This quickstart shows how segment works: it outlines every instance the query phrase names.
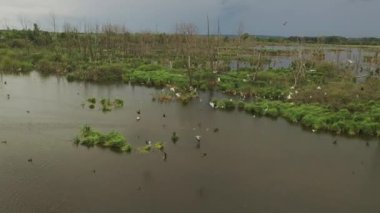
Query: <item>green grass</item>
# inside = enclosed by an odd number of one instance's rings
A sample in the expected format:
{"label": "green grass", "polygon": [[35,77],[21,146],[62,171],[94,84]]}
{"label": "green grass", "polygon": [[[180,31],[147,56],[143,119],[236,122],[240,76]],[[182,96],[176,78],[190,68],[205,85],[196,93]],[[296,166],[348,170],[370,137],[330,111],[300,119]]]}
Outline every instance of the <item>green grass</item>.
{"label": "green grass", "polygon": [[87,101],[88,102],[92,104],[96,104],[96,98],[94,97],[92,98],[88,98]]}
{"label": "green grass", "polygon": [[162,151],[164,150],[164,146],[162,142],[158,142],[154,144],[155,149]]}
{"label": "green grass", "polygon": [[174,85],[185,88],[188,84],[188,80],[182,71],[182,73],[178,71],[172,70],[168,70],[155,65],[151,65],[151,69],[147,70],[147,65],[143,65],[131,71],[128,71],[123,74],[123,78],[124,82],[129,82],[138,84],[142,84],[148,86],[163,87],[167,85]]}
{"label": "green grass", "polygon": [[215,99],[212,101],[215,105],[216,110],[217,109],[229,111],[234,110],[236,106],[235,102],[231,99]]}
{"label": "green grass", "polygon": [[105,134],[95,130],[89,126],[88,125],[84,125],[81,129],[79,135],[75,138],[74,142],[77,144],[86,146],[91,147],[97,145],[102,147],[111,148],[118,151],[125,152],[130,152],[132,148],[127,142],[125,138],[122,134],[112,131],[114,132],[107,133]]}
{"label": "green grass", "polygon": [[232,105],[227,108],[232,110],[236,107],[249,113],[254,115],[275,118],[281,117],[292,123],[297,123],[314,131],[322,131],[353,136],[375,136],[380,137],[380,102],[361,103],[361,102],[355,104],[359,106],[364,105],[366,106],[371,106],[365,110],[360,112],[356,111],[350,111],[350,108],[355,108],[353,103],[347,108],[343,108],[339,110],[335,110],[334,108],[316,104],[302,104],[288,103],[280,101],[273,101],[265,100],[249,102],[237,102],[224,99],[214,100],[217,109],[223,110],[227,109],[226,103]]}
{"label": "green grass", "polygon": [[[250,37],[237,47],[235,38],[227,38],[218,42],[218,38],[207,40],[211,46],[203,45],[207,38],[200,36],[191,37],[195,43],[190,44],[174,35],[152,34],[91,34],[71,32],[57,33],[44,32],[36,28],[32,30],[0,30],[0,72],[26,73],[34,69],[44,74],[57,74],[66,76],[69,81],[110,82],[122,82],[162,88],[167,87],[174,87],[177,91],[160,94],[158,101],[177,100],[186,104],[199,95],[194,88],[205,91],[217,91],[230,95],[224,100],[214,100],[218,109],[231,110],[237,108],[259,116],[282,117],[291,122],[298,123],[310,129],[352,135],[379,135],[379,123],[380,79],[374,74],[363,83],[355,82],[352,68],[323,61],[318,61],[314,56],[320,57],[321,53],[313,46],[308,46],[307,50],[313,57],[306,56],[305,61],[296,61],[305,64],[306,72],[299,76],[295,89],[290,89],[294,85],[295,63],[288,69],[271,69],[264,71],[254,66],[233,71],[229,66],[232,60],[254,64],[260,63],[269,64],[272,56],[283,55],[293,55],[297,52],[290,50],[262,50],[260,56],[251,48],[261,43]],[[124,102],[118,99],[114,100],[104,99],[100,104],[100,109],[106,112],[124,106]],[[229,101],[230,97],[236,100],[238,96],[242,100],[255,100],[255,102],[239,101]],[[89,108],[94,108],[98,103],[90,101]],[[93,140],[98,136],[95,134],[87,140]],[[188,68],[188,56],[192,57]]]}

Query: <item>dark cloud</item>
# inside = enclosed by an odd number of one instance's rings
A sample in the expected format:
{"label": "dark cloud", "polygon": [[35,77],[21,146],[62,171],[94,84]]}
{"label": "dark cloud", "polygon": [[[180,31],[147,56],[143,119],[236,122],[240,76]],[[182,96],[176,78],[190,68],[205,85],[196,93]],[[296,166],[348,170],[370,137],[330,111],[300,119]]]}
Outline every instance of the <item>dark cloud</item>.
{"label": "dark cloud", "polygon": [[373,2],[376,0],[347,0],[350,2]]}
{"label": "dark cloud", "polygon": [[[20,19],[28,20],[28,23],[38,22],[45,30],[50,28],[49,14],[53,13],[56,15],[58,24],[69,22],[79,25],[86,23],[91,24],[113,23],[126,25],[131,31],[156,30],[168,32],[173,32],[176,23],[183,22],[191,22],[196,24],[201,32],[206,32],[206,16],[209,16],[212,29],[215,33],[218,18],[222,29],[222,33],[231,34],[236,34],[239,23],[243,23],[245,32],[257,34],[292,35],[332,35],[359,36],[380,36],[380,30],[377,22],[380,18],[378,11],[380,7],[380,1],[376,0],[253,0],[195,0],[189,1],[179,0],[61,0],[0,0],[0,27],[7,25],[8,26],[20,27]],[[287,25],[283,26],[284,21],[288,21]]]}

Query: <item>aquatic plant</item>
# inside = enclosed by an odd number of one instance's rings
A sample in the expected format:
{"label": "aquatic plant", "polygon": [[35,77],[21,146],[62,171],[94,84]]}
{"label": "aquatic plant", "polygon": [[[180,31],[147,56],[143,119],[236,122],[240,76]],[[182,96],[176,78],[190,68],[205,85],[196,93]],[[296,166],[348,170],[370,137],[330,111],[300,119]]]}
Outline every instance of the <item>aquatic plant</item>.
{"label": "aquatic plant", "polygon": [[89,126],[87,125],[85,125],[81,128],[80,133],[75,139],[74,142],[77,144],[88,146],[93,146],[98,144],[101,143],[102,134],[101,133],[94,130]]}
{"label": "aquatic plant", "polygon": [[102,138],[102,142],[101,144],[106,147],[109,147],[121,149],[125,144],[126,140],[125,140],[124,136],[123,136],[119,133],[113,131],[105,135],[104,134]]}
{"label": "aquatic plant", "polygon": [[162,151],[164,150],[164,146],[162,142],[156,142],[154,145],[155,149]]}
{"label": "aquatic plant", "polygon": [[100,102],[102,111],[104,112],[108,112],[113,110],[114,109],[120,108],[124,106],[124,101],[120,99],[116,99],[112,101],[109,99],[102,98]]}
{"label": "aquatic plant", "polygon": [[92,104],[96,104],[96,98],[94,97],[90,98],[88,98],[87,101],[88,102]]}
{"label": "aquatic plant", "polygon": [[167,92],[162,92],[158,94],[156,94],[156,97],[153,97],[154,99],[159,101],[160,103],[169,102],[173,100],[174,98],[175,97],[171,94]]}
{"label": "aquatic plant", "polygon": [[237,105],[238,110],[241,110],[239,111],[244,110],[245,106],[245,102],[241,101],[239,101]]}
{"label": "aquatic plant", "polygon": [[129,144],[124,144],[126,145],[122,146],[120,150],[123,152],[125,152],[130,153],[132,150],[132,146]]}
{"label": "aquatic plant", "polygon": [[125,82],[129,82],[134,83],[143,84],[148,86],[163,87],[168,84],[174,84],[180,87],[185,87],[189,84],[188,83],[187,77],[180,72],[173,70],[166,70],[162,68],[158,67],[154,67],[157,68],[161,68],[157,70],[151,70],[147,71],[145,70],[146,66],[145,65],[142,67],[138,67],[137,69],[127,72],[126,71],[123,75],[123,79]]}
{"label": "aquatic plant", "polygon": [[120,99],[115,99],[113,103],[113,106],[116,108],[120,108],[124,106],[124,101]]}
{"label": "aquatic plant", "polygon": [[173,132],[171,138],[172,142],[175,143],[179,140],[179,138],[176,133],[177,132]]}
{"label": "aquatic plant", "polygon": [[84,125],[81,129],[79,135],[75,138],[74,142],[77,144],[84,145],[89,147],[97,145],[104,147],[108,147],[122,152],[129,152],[133,149],[132,148],[126,141],[125,137],[121,134],[113,131],[107,134],[104,134],[95,130],[93,130],[90,126],[86,125]]}
{"label": "aquatic plant", "polygon": [[142,147],[139,147],[138,150],[139,152],[144,153],[150,152],[152,148],[152,145],[148,144]]}
{"label": "aquatic plant", "polygon": [[211,102],[214,103],[215,108],[218,109],[230,111],[235,109],[236,105],[235,107],[235,102],[231,99],[224,99],[216,100],[216,99]]}
{"label": "aquatic plant", "polygon": [[[380,136],[380,112],[380,102],[371,102],[365,106],[372,106],[366,110],[356,111],[353,113],[346,109],[345,108],[337,110],[316,104],[302,104],[286,103],[279,101],[260,100],[244,103],[244,110],[248,113],[259,116],[266,116],[274,118],[281,117],[293,123],[300,123],[301,125],[314,131],[328,131],[337,134],[345,134],[353,136],[361,135],[370,136]],[[223,110],[225,98],[220,100],[214,100],[217,109]],[[348,107],[352,109],[352,106]]]}

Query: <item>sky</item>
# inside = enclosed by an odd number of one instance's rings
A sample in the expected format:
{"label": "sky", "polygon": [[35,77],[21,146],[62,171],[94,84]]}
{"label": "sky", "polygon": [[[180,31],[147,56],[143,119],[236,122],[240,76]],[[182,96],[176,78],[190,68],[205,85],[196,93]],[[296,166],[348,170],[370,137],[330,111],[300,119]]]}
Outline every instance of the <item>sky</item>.
{"label": "sky", "polygon": [[98,25],[110,23],[125,26],[130,32],[153,31],[170,33],[175,31],[176,24],[183,23],[192,23],[196,25],[199,33],[203,34],[207,33],[207,15],[209,19],[211,33],[216,33],[219,19],[221,34],[238,34],[239,28],[247,33],[256,35],[301,36],[320,36],[337,35],[351,37],[380,37],[380,0],[0,0],[0,28],[15,28],[32,27],[33,23],[37,23],[43,30],[53,30],[52,17],[55,17],[57,30],[62,30],[63,23],[70,23],[80,29],[85,25]]}

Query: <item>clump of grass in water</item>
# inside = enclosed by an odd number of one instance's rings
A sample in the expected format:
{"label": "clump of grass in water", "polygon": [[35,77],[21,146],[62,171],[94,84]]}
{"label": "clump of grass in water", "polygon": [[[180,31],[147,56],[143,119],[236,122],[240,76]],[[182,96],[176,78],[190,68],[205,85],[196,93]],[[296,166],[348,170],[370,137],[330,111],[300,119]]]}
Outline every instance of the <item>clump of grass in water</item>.
{"label": "clump of grass in water", "polygon": [[88,102],[92,104],[96,104],[96,98],[94,97],[92,98],[88,98],[87,101]]}
{"label": "clump of grass in water", "polygon": [[176,133],[177,132],[173,132],[171,139],[173,143],[176,143],[179,139],[179,138]]}
{"label": "clump of grass in water", "polygon": [[101,99],[100,103],[101,103],[103,113],[104,112],[108,112],[112,110],[112,104],[110,100],[111,99],[103,99],[105,98]]}
{"label": "clump of grass in water", "polygon": [[113,103],[113,106],[116,108],[120,108],[124,106],[124,101],[120,99],[115,99]]}
{"label": "clump of grass in water", "polygon": [[86,125],[81,128],[80,133],[75,139],[74,142],[77,144],[84,145],[90,147],[91,147],[100,143],[101,143],[102,134],[100,132],[93,130],[90,126]]}
{"label": "clump of grass in water", "polygon": [[156,143],[152,145],[150,144],[148,144],[142,147],[138,148],[138,150],[142,153],[146,153],[150,152],[154,149],[161,151],[165,150],[164,149],[164,144],[161,142],[156,142]]}
{"label": "clump of grass in water", "polygon": [[158,142],[154,144],[155,149],[162,151],[164,150],[164,146],[162,142]]}
{"label": "clump of grass in water", "polygon": [[162,92],[158,94],[157,93],[155,97],[153,97],[154,100],[158,100],[158,102],[163,103],[167,102],[171,102],[174,98],[175,97],[171,94],[166,92]]}
{"label": "clump of grass in water", "polygon": [[126,144],[122,147],[121,148],[120,150],[123,152],[130,153],[132,150],[132,146],[130,144]]}
{"label": "clump of grass in water", "polygon": [[239,111],[240,109],[240,111],[244,110],[245,106],[245,103],[243,101],[239,101],[237,105]]}
{"label": "clump of grass in water", "polygon": [[111,99],[106,99],[102,98],[100,102],[102,111],[104,112],[108,112],[113,110],[112,109],[120,108],[124,106],[124,101],[120,99],[116,99],[113,101],[109,100]]}
{"label": "clump of grass in water", "polygon": [[97,145],[114,149],[118,151],[125,152],[131,152],[132,148],[126,141],[125,137],[121,134],[117,132],[111,132],[107,134],[104,134],[95,130],[93,130],[90,126],[86,125],[84,125],[81,129],[79,135],[75,138],[74,143],[81,145],[84,145],[90,147]]}
{"label": "clump of grass in water", "polygon": [[[100,100],[99,103],[101,106],[101,110],[104,112],[108,112],[114,110],[112,109],[122,108],[124,105],[124,101],[120,99],[116,99],[112,101],[110,99],[106,99],[104,98]],[[95,97],[91,97],[93,98],[88,98],[87,101],[89,104],[89,106],[87,106],[91,109],[94,109],[96,105],[97,101]],[[83,102],[82,107],[86,106],[85,105]]]}
{"label": "clump of grass in water", "polygon": [[151,151],[152,150],[152,146],[148,144],[149,145],[142,146],[144,147],[139,147],[138,150],[142,153],[147,153]]}
{"label": "clump of grass in water", "polygon": [[181,94],[176,94],[177,100],[179,100],[182,104],[186,105],[187,104],[193,99],[197,97],[198,97],[198,95],[196,91],[194,90],[189,90],[191,91],[186,91]]}
{"label": "clump of grass in water", "polygon": [[221,99],[219,100],[215,100],[211,101],[214,103],[216,109],[218,109],[230,111],[234,110],[236,106],[234,101],[230,99]]}

